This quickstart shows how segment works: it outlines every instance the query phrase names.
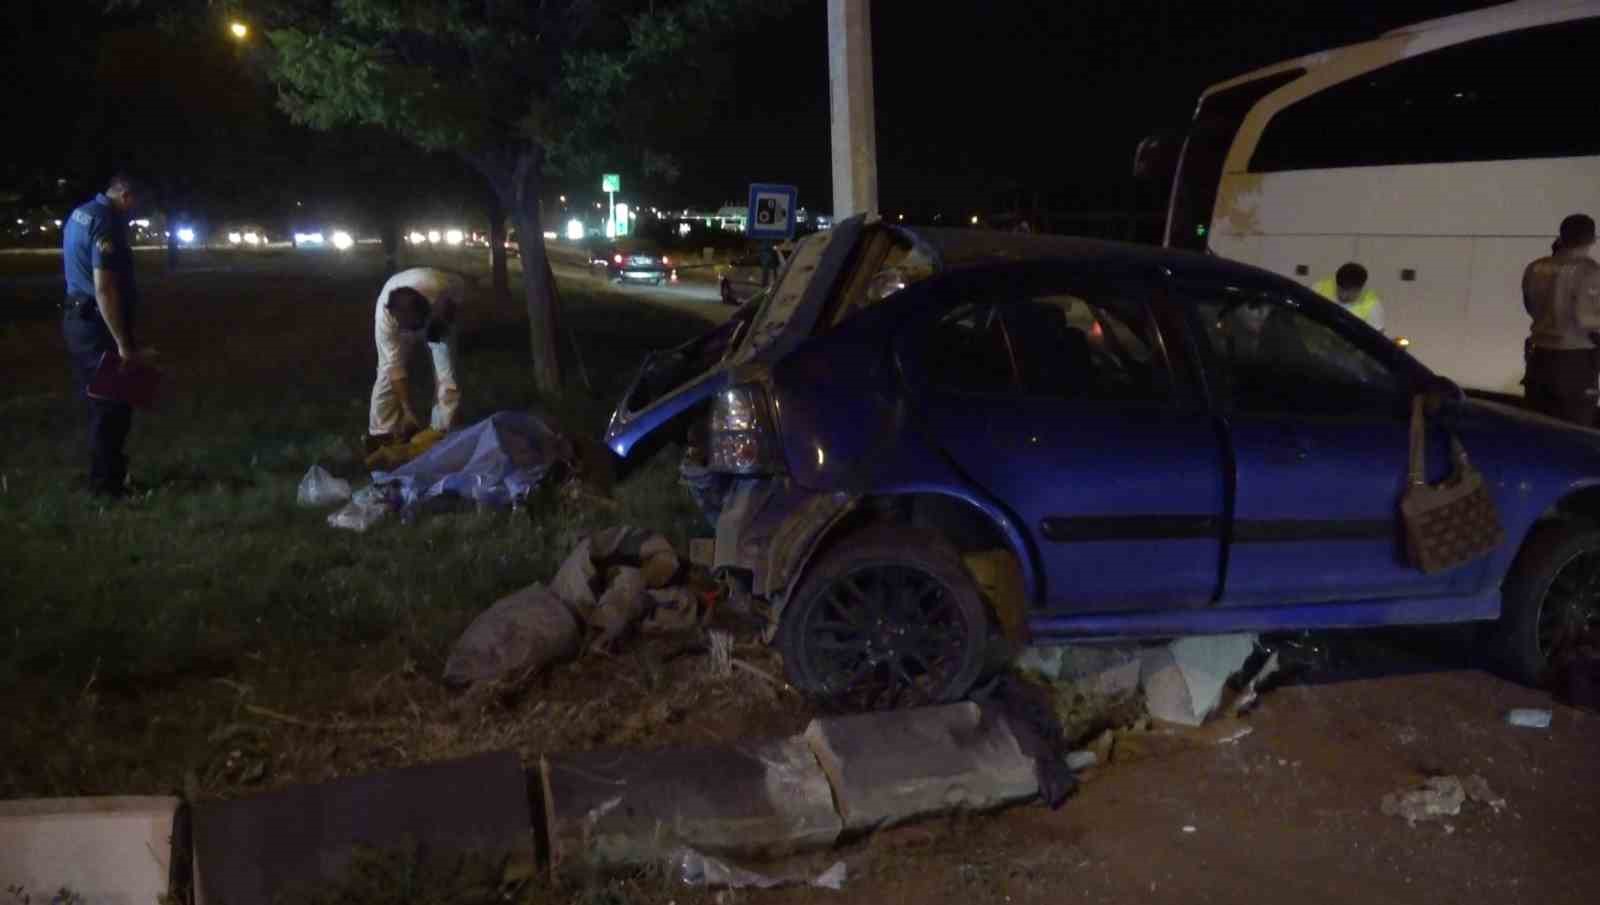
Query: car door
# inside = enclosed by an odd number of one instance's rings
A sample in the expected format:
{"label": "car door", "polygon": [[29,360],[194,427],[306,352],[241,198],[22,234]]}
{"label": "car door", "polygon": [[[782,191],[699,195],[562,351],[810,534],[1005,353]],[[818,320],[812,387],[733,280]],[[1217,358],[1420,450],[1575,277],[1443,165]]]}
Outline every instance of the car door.
{"label": "car door", "polygon": [[1161,284],[1128,274],[1080,276],[1059,268],[1034,270],[1020,264],[974,277],[962,274],[940,286],[938,312],[902,334],[898,344],[901,364],[923,430],[965,476],[1014,515],[1038,550],[1047,607],[1085,612],[1207,605],[1218,590],[1224,498],[1219,436],[1205,411],[1182,404],[1150,306]]}
{"label": "car door", "polygon": [[[1232,500],[1222,606],[1329,602],[1447,594],[1475,589],[1481,576],[1481,563],[1430,577],[1406,564],[1398,506],[1407,475],[1410,399],[1427,375],[1378,334],[1308,292],[1278,287],[1219,283],[1179,285],[1178,296],[1186,302],[1208,364],[1208,379],[1233,454]],[[1449,467],[1447,438],[1433,429],[1427,454],[1429,481],[1440,480]]]}

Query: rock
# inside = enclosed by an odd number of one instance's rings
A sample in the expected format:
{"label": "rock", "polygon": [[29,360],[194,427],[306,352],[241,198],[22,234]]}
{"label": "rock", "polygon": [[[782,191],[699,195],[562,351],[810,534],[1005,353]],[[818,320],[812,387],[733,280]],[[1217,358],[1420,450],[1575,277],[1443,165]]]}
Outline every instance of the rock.
{"label": "rock", "polygon": [[1384,796],[1380,804],[1380,810],[1384,815],[1401,817],[1413,825],[1418,821],[1458,815],[1466,796],[1462,781],[1454,776],[1439,776],[1428,779],[1421,788],[1399,793],[1390,793]]}
{"label": "rock", "polygon": [[558,597],[581,613],[594,606],[596,600],[593,583],[598,574],[591,555],[590,540],[586,538],[577,545],[563,562],[549,588]]}
{"label": "rock", "polygon": [[1147,655],[1143,661],[1141,680],[1149,713],[1157,719],[1186,726],[1198,726],[1216,709],[1228,678],[1240,669],[1255,646],[1255,635],[1237,634],[1183,638]]}
{"label": "rock", "polygon": [[601,649],[609,648],[625,633],[643,617],[646,605],[645,587],[640,571],[630,567],[614,567],[609,570],[607,586],[591,611],[585,614],[586,622],[600,633],[594,644]]}
{"label": "rock", "polygon": [[1474,774],[1466,778],[1463,782],[1463,789],[1469,800],[1486,805],[1497,813],[1506,805],[1506,799],[1495,794],[1481,775]]}
{"label": "rock", "polygon": [[682,847],[721,856],[775,857],[834,844],[841,827],[829,783],[804,738],[793,737],[733,747],[680,748],[653,751],[613,750],[542,758],[540,770],[552,867],[559,869],[577,859],[601,866],[636,865],[659,862]]}
{"label": "rock", "polygon": [[1039,791],[1033,760],[1024,754],[1004,719],[984,719],[979,707],[971,701],[936,707],[814,719],[804,734],[829,780],[846,830],[864,831],[947,812],[989,810],[1033,797]]}
{"label": "rock", "polygon": [[1016,666],[1024,671],[1036,673],[1053,682],[1066,682],[1084,685],[1085,690],[1097,690],[1100,694],[1110,695],[1133,690],[1137,683],[1142,649],[1136,646],[1075,644],[1025,648],[1016,660]]}
{"label": "rock", "polygon": [[541,585],[536,584],[501,599],[472,622],[453,648],[446,662],[443,678],[447,684],[458,685],[507,677],[539,670],[577,655],[582,635],[577,620],[564,602]]}
{"label": "rock", "polygon": [[439,855],[478,853],[530,867],[535,864],[527,779],[516,752],[501,752],[337,780],[319,785],[293,786],[250,798],[194,804],[196,904],[267,905],[339,877],[357,848],[392,849],[413,845]]}
{"label": "rock", "polygon": [[1507,712],[1506,721],[1509,725],[1525,728],[1542,729],[1548,729],[1552,722],[1553,712],[1547,709],[1527,708],[1517,708]]}
{"label": "rock", "polygon": [[156,902],[168,894],[175,848],[181,848],[179,812],[181,802],[174,797],[116,797],[0,800],[0,888],[18,887],[36,902],[47,902],[60,890],[68,889],[93,905],[144,905]]}
{"label": "rock", "polygon": [[1115,740],[1115,732],[1111,729],[1106,729],[1090,744],[1089,748],[1096,756],[1098,764],[1110,764]]}
{"label": "rock", "polygon": [[1087,769],[1095,766],[1100,762],[1097,753],[1092,750],[1080,750],[1069,753],[1066,759],[1066,764],[1069,769],[1075,772]]}

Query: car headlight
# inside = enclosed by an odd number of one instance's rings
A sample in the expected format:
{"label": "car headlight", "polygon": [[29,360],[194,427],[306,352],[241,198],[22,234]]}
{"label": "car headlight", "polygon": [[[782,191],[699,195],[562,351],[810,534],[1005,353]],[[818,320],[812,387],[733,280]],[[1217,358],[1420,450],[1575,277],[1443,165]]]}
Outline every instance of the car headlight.
{"label": "car headlight", "polygon": [[352,236],[346,231],[340,230],[333,233],[331,237],[331,242],[335,248],[342,251],[350,249],[354,243]]}
{"label": "car headlight", "polygon": [[728,388],[719,393],[711,407],[708,464],[713,471],[749,474],[770,472],[776,464],[776,444],[769,427],[765,394],[753,384]]}

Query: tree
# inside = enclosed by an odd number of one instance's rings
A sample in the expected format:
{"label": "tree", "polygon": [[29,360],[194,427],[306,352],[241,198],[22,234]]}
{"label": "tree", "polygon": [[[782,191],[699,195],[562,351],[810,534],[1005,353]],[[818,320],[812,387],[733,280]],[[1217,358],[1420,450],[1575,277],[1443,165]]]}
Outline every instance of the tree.
{"label": "tree", "polygon": [[[394,0],[280,0],[250,5],[253,14],[264,15],[273,52],[268,65],[282,107],[297,122],[322,130],[355,123],[387,129],[426,150],[458,153],[483,179],[494,200],[515,226],[521,256],[535,380],[541,391],[556,390],[561,382],[555,287],[543,241],[542,193],[550,174],[592,166],[630,127],[618,110],[660,109],[672,92],[694,86],[695,52],[762,16],[787,11],[787,0]],[[623,145],[641,173],[671,167],[659,150],[636,140]],[[615,166],[623,152],[608,152],[603,158]],[[598,167],[582,174],[598,178]]]}

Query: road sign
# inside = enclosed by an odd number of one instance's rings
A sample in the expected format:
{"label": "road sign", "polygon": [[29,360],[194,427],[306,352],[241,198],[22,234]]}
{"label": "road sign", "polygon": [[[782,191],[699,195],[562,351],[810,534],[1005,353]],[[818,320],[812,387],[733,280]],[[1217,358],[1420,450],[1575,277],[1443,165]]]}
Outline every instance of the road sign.
{"label": "road sign", "polygon": [[796,235],[797,190],[794,186],[756,183],[750,186],[746,231],[748,236],[759,239],[791,239]]}
{"label": "road sign", "polygon": [[609,193],[620,192],[620,174],[609,173],[602,176],[602,191]]}

